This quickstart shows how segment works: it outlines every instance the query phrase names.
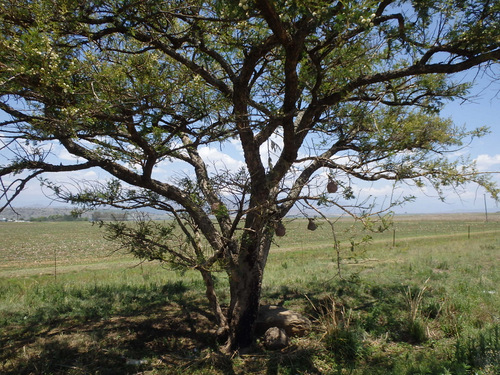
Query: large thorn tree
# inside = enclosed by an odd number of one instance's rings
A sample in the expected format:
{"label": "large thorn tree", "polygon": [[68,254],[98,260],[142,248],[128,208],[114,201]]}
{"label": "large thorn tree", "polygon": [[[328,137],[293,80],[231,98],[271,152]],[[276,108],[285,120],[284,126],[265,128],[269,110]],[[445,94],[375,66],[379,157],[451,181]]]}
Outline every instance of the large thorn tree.
{"label": "large thorn tree", "polygon": [[[465,97],[469,84],[453,82],[453,74],[476,68],[493,72],[500,56],[500,3],[496,0],[365,0],[361,1],[259,0],[204,1],[200,0],[2,0],[0,16],[0,127],[2,207],[9,206],[30,180],[39,179],[60,199],[87,207],[155,208],[169,213],[173,219],[168,225],[143,220],[134,225],[109,224],[110,235],[138,256],[200,271],[206,286],[206,294],[221,331],[227,333],[226,351],[240,350],[252,344],[263,276],[273,235],[283,233],[282,220],[293,207],[337,207],[358,216],[366,215],[352,199],[357,181],[411,181],[421,186],[429,183],[441,194],[443,187],[475,182],[496,196],[496,187],[469,162],[447,160],[445,152],[458,148],[472,137],[486,134],[486,129],[467,130],[438,115],[445,100]],[[224,149],[228,143],[241,146],[245,167],[238,170],[211,165],[204,157],[208,146]],[[42,177],[47,173],[80,171],[97,168],[106,172],[110,179],[61,185]],[[225,271],[230,289],[230,304],[223,310],[214,290],[213,271]],[[71,162],[54,157],[61,150],[74,157]],[[184,174],[161,174],[173,164]]]}

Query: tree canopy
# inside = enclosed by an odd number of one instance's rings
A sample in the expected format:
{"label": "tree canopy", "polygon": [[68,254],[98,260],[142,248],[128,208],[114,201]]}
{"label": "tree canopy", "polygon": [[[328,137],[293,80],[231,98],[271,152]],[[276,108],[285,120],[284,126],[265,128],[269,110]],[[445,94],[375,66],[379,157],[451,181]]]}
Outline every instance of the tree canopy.
{"label": "tree canopy", "polygon": [[[199,270],[207,286],[207,295],[222,331],[228,334],[228,351],[251,345],[252,329],[258,309],[262,277],[273,236],[292,207],[308,207],[318,211],[330,205],[363,219],[370,213],[369,206],[356,201],[352,187],[360,180],[414,181],[418,186],[431,185],[442,195],[442,187],[454,187],[471,182],[481,185],[497,199],[499,190],[486,175],[479,173],[472,161],[446,159],[445,154],[477,136],[487,135],[487,128],[468,130],[439,115],[445,101],[466,97],[471,84],[453,81],[453,74],[473,69],[493,71],[500,57],[500,5],[499,1],[445,0],[375,1],[243,0],[239,1],[77,0],[2,0],[0,19],[0,110],[7,115],[0,125],[2,207],[8,207],[30,180],[38,178],[60,199],[85,207],[156,208],[173,215],[172,226],[143,221],[134,227],[124,223],[110,224],[111,237],[122,242],[138,256]],[[230,143],[240,146],[244,157],[244,169],[211,168],[202,151],[206,146],[222,147]],[[43,178],[44,173],[79,171],[98,167],[111,175],[107,181],[81,181],[68,187]],[[211,271],[226,270],[231,294],[230,307],[224,313],[214,292]],[[185,174],[165,179],[160,170],[178,162]],[[54,150],[60,147],[74,157],[72,162],[57,160]],[[409,198],[391,201],[387,208]]]}

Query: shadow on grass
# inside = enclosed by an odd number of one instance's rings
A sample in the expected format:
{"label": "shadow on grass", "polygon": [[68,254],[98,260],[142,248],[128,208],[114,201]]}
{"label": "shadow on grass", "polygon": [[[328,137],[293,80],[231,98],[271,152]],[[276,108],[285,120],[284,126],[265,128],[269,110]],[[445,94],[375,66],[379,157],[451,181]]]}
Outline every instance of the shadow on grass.
{"label": "shadow on grass", "polygon": [[[255,356],[246,357],[240,361],[220,354],[216,340],[216,326],[202,292],[196,288],[192,289],[180,282],[161,285],[92,285],[76,288],[55,285],[39,291],[38,307],[28,313],[19,311],[3,319],[0,337],[0,373],[8,375],[47,374],[131,374],[150,371],[167,374],[184,374],[194,372],[206,374],[280,374],[284,373],[297,374],[304,373],[319,374],[313,363],[314,349],[290,348],[283,352],[268,352],[258,348]],[[290,294],[285,297],[292,301],[299,299],[299,294]]]}
{"label": "shadow on grass", "polygon": [[312,349],[299,349],[284,353],[270,353],[266,368],[266,375],[291,374],[322,374],[322,372],[316,368],[313,360],[316,353],[316,351]]}
{"label": "shadow on grass", "polygon": [[106,286],[94,286],[77,290],[64,289],[64,298],[57,294],[62,290],[54,290],[52,297],[46,296],[43,305],[23,317],[13,314],[3,319],[0,337],[0,373],[8,375],[37,374],[122,374],[135,373],[163,364],[178,369],[180,364],[188,363],[200,355],[202,348],[215,348],[213,320],[203,299],[192,293],[180,282],[157,286],[141,287],[122,285],[116,287]]}
{"label": "shadow on grass", "polygon": [[[401,324],[401,316],[405,307],[401,285],[370,286],[354,279],[349,281],[336,280],[329,283],[309,283],[301,287],[288,286],[263,291],[263,301],[286,304],[286,307],[305,313],[314,321],[314,333],[280,352],[268,352],[259,347],[256,353],[238,358],[225,357],[218,350],[215,324],[201,289],[187,287],[181,282],[163,284],[101,286],[95,285],[72,289],[59,286],[44,291],[39,306],[27,315],[12,313],[10,317],[2,317],[0,331],[0,373],[8,375],[47,374],[133,374],[149,372],[164,374],[222,374],[233,375],[252,374],[267,375],[290,374],[313,374],[330,373],[339,366],[367,366],[367,372],[359,373],[410,374],[410,363],[406,364],[407,370],[393,371],[394,359],[384,352],[367,353],[361,338],[355,337],[355,352],[341,355],[343,347],[335,347],[352,337],[341,334],[360,331],[374,338],[390,332],[385,345],[389,348],[404,336],[404,328]],[[328,314],[329,297],[335,297],[337,325],[329,346],[322,314]],[[352,329],[341,320],[349,310],[355,311],[356,320],[350,322]],[[436,357],[432,374],[443,373],[444,365]]]}

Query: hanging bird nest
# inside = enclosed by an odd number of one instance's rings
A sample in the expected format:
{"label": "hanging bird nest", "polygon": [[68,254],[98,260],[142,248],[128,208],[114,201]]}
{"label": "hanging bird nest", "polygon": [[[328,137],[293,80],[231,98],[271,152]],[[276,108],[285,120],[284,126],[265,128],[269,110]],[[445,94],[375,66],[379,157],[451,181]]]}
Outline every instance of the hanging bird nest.
{"label": "hanging bird nest", "polygon": [[307,228],[309,230],[313,231],[317,229],[317,225],[314,221],[314,219],[310,218],[309,217],[309,222]]}
{"label": "hanging bird nest", "polygon": [[327,185],[327,189],[328,193],[336,193],[338,189],[338,185],[333,179],[329,179],[329,181]]}
{"label": "hanging bird nest", "polygon": [[219,202],[215,202],[211,204],[211,209],[212,213],[216,213],[220,208],[221,206]]}
{"label": "hanging bird nest", "polygon": [[286,229],[282,222],[280,221],[277,226],[276,231],[277,232],[275,232],[277,236],[282,237],[286,234]]}

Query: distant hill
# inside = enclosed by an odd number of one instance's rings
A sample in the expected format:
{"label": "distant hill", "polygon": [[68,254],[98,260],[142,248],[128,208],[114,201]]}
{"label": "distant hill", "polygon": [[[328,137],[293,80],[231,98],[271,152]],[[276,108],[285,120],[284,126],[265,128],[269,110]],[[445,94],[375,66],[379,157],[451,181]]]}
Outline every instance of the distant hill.
{"label": "distant hill", "polygon": [[[6,208],[4,211],[0,212],[0,220],[25,220],[27,221],[33,218],[56,216],[62,216],[71,215],[74,208],[70,207],[52,207],[22,207]],[[98,209],[100,210],[86,212],[81,215],[82,218],[93,219],[111,220],[113,218],[123,218],[124,211],[112,209]],[[154,220],[160,220],[166,217],[160,213],[150,213],[149,216]],[[128,216],[129,218],[133,216],[133,212],[129,212]]]}
{"label": "distant hill", "polygon": [[7,208],[0,213],[0,219],[15,220],[29,220],[30,218],[41,217],[45,217],[59,215],[70,215],[73,208],[53,207],[17,207],[15,208]]}

